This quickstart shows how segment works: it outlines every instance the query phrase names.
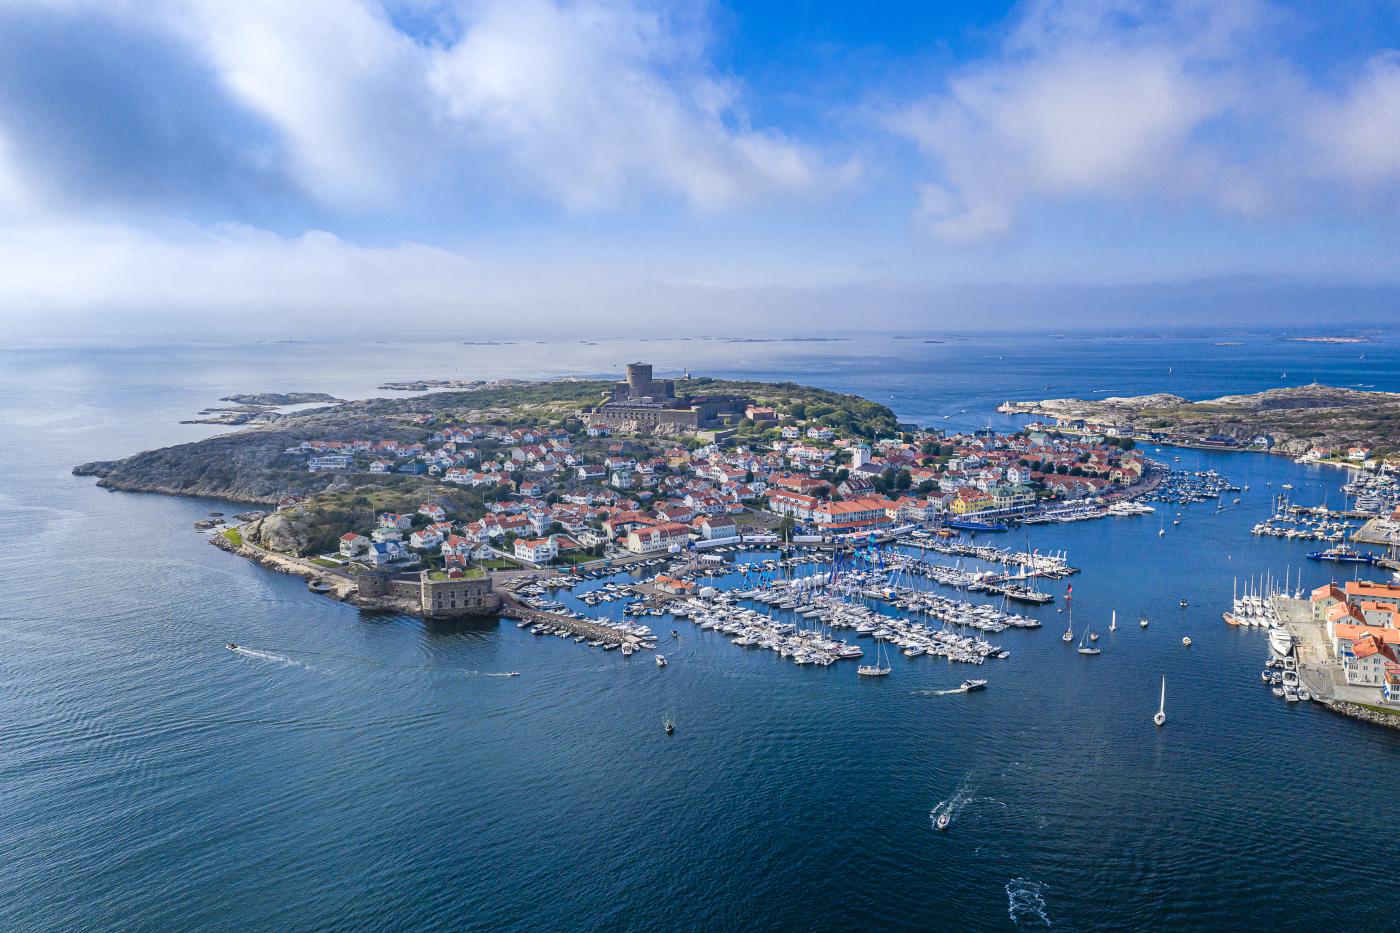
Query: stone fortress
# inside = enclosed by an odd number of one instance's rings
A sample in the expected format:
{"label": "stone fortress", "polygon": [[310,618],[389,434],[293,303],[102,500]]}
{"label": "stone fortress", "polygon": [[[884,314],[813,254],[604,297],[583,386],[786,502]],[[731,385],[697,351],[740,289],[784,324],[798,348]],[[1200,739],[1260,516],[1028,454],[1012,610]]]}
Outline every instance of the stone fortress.
{"label": "stone fortress", "polygon": [[615,383],[610,399],[585,416],[588,423],[618,430],[688,432],[719,428],[742,419],[750,400],[739,396],[676,396],[674,381],[654,379],[652,364],[638,362],[627,365],[626,380]]}

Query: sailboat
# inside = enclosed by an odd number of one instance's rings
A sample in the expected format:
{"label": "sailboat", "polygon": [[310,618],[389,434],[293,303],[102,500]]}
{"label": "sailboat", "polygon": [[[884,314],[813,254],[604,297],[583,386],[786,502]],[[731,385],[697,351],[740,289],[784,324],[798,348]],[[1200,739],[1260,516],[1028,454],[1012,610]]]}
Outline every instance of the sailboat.
{"label": "sailboat", "polygon": [[1165,679],[1163,675],[1161,686],[1161,695],[1158,712],[1153,717],[1154,724],[1159,727],[1165,724],[1166,718],[1164,709],[1165,699]]}
{"label": "sailboat", "polygon": [[1092,644],[1086,644],[1085,640],[1088,634],[1088,630],[1086,625],[1085,634],[1081,636],[1077,652],[1082,655],[1101,655],[1101,649]]}
{"label": "sailboat", "polygon": [[885,651],[883,639],[876,639],[877,649],[876,663],[872,665],[862,665],[857,668],[858,676],[888,676],[891,671]]}
{"label": "sailboat", "polygon": [[1062,641],[1066,643],[1073,643],[1072,616],[1072,584],[1067,590],[1065,599],[1066,607],[1068,613],[1067,628],[1062,637]]}

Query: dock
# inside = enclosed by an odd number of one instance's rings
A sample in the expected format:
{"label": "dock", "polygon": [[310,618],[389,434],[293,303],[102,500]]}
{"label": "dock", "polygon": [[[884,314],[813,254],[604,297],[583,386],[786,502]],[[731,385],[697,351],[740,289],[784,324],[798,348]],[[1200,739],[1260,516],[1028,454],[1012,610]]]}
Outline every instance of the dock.
{"label": "dock", "polygon": [[629,643],[634,649],[643,649],[647,645],[637,636],[623,633],[591,621],[577,619],[557,613],[536,609],[520,603],[513,593],[502,593],[502,615],[511,618],[567,631],[575,635],[620,647]]}

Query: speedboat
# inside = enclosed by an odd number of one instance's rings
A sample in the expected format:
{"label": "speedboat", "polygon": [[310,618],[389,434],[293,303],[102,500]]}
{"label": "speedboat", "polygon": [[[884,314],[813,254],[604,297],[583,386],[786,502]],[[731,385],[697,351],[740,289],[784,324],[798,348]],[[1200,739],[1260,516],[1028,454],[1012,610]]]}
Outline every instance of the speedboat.
{"label": "speedboat", "polygon": [[239,646],[232,642],[225,643],[228,650],[237,650]]}
{"label": "speedboat", "polygon": [[1185,636],[1182,640],[1182,644],[1187,647],[1191,646],[1192,642],[1189,636]]}
{"label": "speedboat", "polygon": [[964,692],[970,692],[985,689],[988,681],[984,679],[968,679],[961,684],[960,689]]}
{"label": "speedboat", "polygon": [[938,815],[935,822],[935,826],[938,831],[946,831],[950,825],[951,819],[948,812],[945,810]]}
{"label": "speedboat", "polygon": [[673,735],[675,728],[674,721],[667,719],[664,724],[664,728],[667,735]]}
{"label": "speedboat", "polygon": [[668,664],[667,660],[664,655],[658,653],[655,657],[655,661],[658,667],[664,668]]}

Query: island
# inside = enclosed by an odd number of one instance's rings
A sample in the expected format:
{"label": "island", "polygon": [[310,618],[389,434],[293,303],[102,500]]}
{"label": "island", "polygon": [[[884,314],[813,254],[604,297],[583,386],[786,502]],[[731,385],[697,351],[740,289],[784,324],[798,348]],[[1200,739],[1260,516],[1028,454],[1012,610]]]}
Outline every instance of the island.
{"label": "island", "polygon": [[1062,431],[1127,435],[1141,441],[1220,449],[1258,450],[1298,458],[1311,462],[1361,465],[1400,457],[1400,394],[1325,386],[1317,384],[1194,401],[1170,393],[1088,400],[1071,398],[1005,402],[998,410],[1004,413],[1025,414],[1051,418]]}

